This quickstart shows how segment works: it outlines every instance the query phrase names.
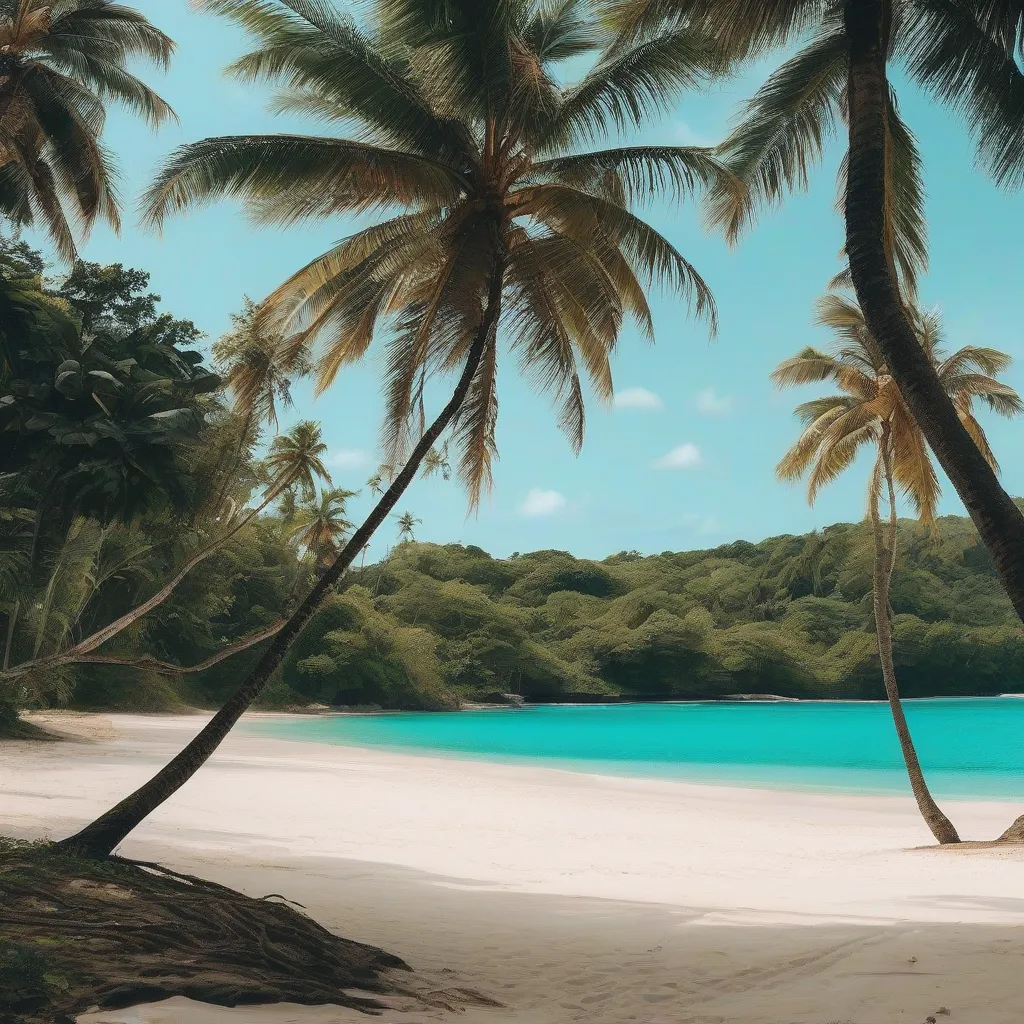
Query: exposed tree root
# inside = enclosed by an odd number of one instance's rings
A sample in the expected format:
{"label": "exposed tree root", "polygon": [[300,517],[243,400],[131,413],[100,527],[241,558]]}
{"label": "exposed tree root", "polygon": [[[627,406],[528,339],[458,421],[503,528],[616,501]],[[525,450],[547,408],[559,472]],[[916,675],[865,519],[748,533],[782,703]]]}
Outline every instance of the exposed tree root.
{"label": "exposed tree root", "polygon": [[117,859],[90,861],[58,852],[53,847],[0,841],[0,1021],[39,1024],[68,1020],[92,1006],[116,1008],[178,996],[225,1006],[287,1001],[302,1004],[335,1004],[377,1014],[385,1005],[376,996],[413,993],[392,972],[410,970],[402,960],[381,950],[338,937],[278,898],[253,899],[223,886],[153,865]]}

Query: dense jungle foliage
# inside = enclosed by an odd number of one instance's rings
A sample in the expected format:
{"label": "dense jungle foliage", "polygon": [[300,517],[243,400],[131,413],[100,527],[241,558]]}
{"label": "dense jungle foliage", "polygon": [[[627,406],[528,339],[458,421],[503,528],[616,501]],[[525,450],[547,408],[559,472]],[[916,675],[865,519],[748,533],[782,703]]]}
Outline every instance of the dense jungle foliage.
{"label": "dense jungle foliage", "polygon": [[[271,492],[274,462],[256,419],[233,414],[225,384],[255,362],[244,315],[208,357],[196,326],[162,312],[143,272],[79,262],[61,281],[46,280],[38,253],[7,242],[0,253],[0,284],[7,297],[0,333],[0,639],[4,670],[59,654],[155,592],[192,551],[216,535],[229,507],[238,529],[159,606],[101,646],[101,653],[144,664],[58,664],[0,677],[0,714],[10,720],[18,707],[63,705],[140,711],[216,705],[228,695],[263,648],[257,644],[201,672],[174,673],[166,665],[194,666],[282,618],[307,589],[328,548],[344,539],[344,491],[291,482],[259,516],[237,517]],[[475,547],[399,542],[384,562],[354,569],[302,634],[264,696],[264,706],[376,704],[387,708],[444,708],[514,692],[529,699],[700,698],[752,692],[798,697],[882,697],[871,610],[871,542],[865,525],[836,525],[818,533],[645,557],[630,551],[592,562],[556,550],[495,558]],[[1024,690],[1024,636],[969,519],[947,517],[935,532],[903,521],[892,596],[897,669],[905,696],[976,695]],[[276,381],[267,398],[287,405],[287,385]]]}

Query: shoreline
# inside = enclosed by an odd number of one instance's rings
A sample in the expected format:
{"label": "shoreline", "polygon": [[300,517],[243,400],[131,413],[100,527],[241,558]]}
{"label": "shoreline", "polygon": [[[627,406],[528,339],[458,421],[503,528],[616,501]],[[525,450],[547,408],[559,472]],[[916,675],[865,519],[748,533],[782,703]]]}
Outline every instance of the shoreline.
{"label": "shoreline", "polygon": [[[469,711],[498,710],[504,711],[529,710],[550,707],[570,707],[577,708],[636,705],[775,704],[888,704],[887,698],[822,698],[790,697],[768,694],[737,694],[720,697],[660,699],[645,697],[584,701],[526,701],[522,704],[463,701],[458,708],[434,710],[422,709],[373,708],[316,706],[249,712],[253,716],[318,717],[425,714],[440,715]],[[901,698],[902,704],[944,701],[968,701],[1010,699],[1024,699],[1024,693],[1010,693],[985,695],[957,695]],[[101,711],[84,713],[117,714],[122,712]],[[209,714],[206,709],[190,709],[196,713]],[[167,712],[171,714],[192,712]]]}
{"label": "shoreline", "polygon": [[[642,747],[627,746],[614,752],[577,748],[570,754],[558,751],[548,743],[538,745],[533,752],[516,752],[503,742],[473,744],[471,726],[456,729],[450,721],[440,734],[452,740],[434,745],[429,720],[436,712],[383,711],[372,717],[399,719],[413,716],[419,720],[410,730],[401,726],[331,727],[322,720],[366,718],[368,713],[349,714],[294,715],[275,711],[249,714],[250,734],[291,742],[313,743],[328,748],[350,747],[416,758],[439,758],[456,762],[540,768],[614,780],[625,778],[660,780],[718,788],[739,788],[753,792],[908,798],[911,793],[905,767],[894,749],[895,759],[862,763],[840,759],[835,765],[818,765],[804,760],[742,759],[735,749],[721,753],[722,761],[708,760],[703,755],[687,758],[684,748],[667,752],[664,757],[648,757]],[[934,794],[940,802],[959,801],[1024,805],[1024,784],[1014,785],[1021,776],[1009,768],[998,770],[977,766],[964,772],[949,763],[925,769]],[[549,704],[512,708],[481,706],[462,710],[543,712],[545,708],[581,709],[594,705]],[[834,703],[885,708],[883,727],[887,734],[892,730],[887,700],[850,702],[802,701],[809,706]],[[674,707],[706,707],[708,702],[671,702],[601,705],[605,708],[654,708],[666,703]],[[912,704],[950,704],[948,698],[919,698]],[[721,709],[738,703],[764,706],[775,702],[712,702]],[[543,722],[548,734],[561,723],[550,717]],[[991,701],[999,698],[957,698],[966,701]],[[499,728],[499,741],[505,736],[504,728]]]}
{"label": "shoreline", "polygon": [[[460,1016],[387,1013],[387,1024],[458,1020],[466,1024],[767,1024],[890,1023],[902,1013],[913,1024],[945,1006],[969,1024],[1007,1024],[1024,1013],[1016,963],[1024,948],[1024,899],[1017,898],[1024,848],[935,849],[909,798],[764,791],[650,779],[594,777],[556,769],[469,762],[234,733],[202,771],[127,840],[119,852],[204,876],[255,895],[283,893],[332,930],[394,952],[439,983],[473,988],[506,1004],[507,1010],[470,1010]],[[204,724],[201,716],[43,716],[43,722],[80,735],[61,744],[13,741],[0,745],[0,820],[19,838],[60,837],[111,805],[147,777]],[[354,1024],[366,1018],[329,1008],[265,1007],[226,1011],[175,1004],[82,1017],[82,1024]],[[1012,803],[951,801],[946,807],[967,839],[988,839],[1002,832],[1019,811]]]}

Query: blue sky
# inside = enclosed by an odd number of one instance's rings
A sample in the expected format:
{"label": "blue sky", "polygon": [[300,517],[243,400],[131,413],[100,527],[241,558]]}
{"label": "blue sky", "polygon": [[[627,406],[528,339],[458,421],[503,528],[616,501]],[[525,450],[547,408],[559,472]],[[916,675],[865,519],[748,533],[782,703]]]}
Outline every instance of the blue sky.
{"label": "blue sky", "polygon": [[[702,230],[696,208],[653,207],[646,214],[699,269],[717,298],[722,326],[715,342],[675,301],[654,297],[657,343],[650,347],[631,330],[624,335],[614,367],[618,399],[614,409],[591,404],[584,452],[574,458],[547,403],[516,378],[512,359],[504,363],[494,490],[475,517],[467,518],[465,497],[454,482],[417,481],[401,504],[423,519],[419,539],[476,543],[496,554],[556,547],[594,558],[628,548],[651,552],[713,546],[729,540],[798,532],[862,516],[867,466],[856,467],[808,508],[801,489],[776,482],[772,468],[797,432],[792,408],[809,394],[775,393],[767,377],[777,363],[805,346],[829,340],[811,325],[813,303],[837,267],[843,229],[834,208],[835,170],[843,143],[836,140],[811,189],[769,216],[734,250]],[[1020,344],[1020,217],[1024,197],[1000,192],[975,168],[968,134],[951,116],[908,89],[902,101],[903,114],[919,138],[926,164],[933,269],[922,289],[926,303],[942,308],[949,345],[987,344],[1018,357],[1006,380],[1024,391],[1024,345]],[[142,231],[130,216],[120,239],[98,229],[83,251],[84,258],[146,269],[167,310],[193,320],[213,339],[224,330],[245,294],[259,299],[293,271],[348,232],[343,222],[282,230],[251,227],[237,203],[226,202],[169,221],[161,237]],[[246,38],[235,26],[192,10],[186,0],[134,0],[140,9],[179,42],[179,54],[168,76],[146,73],[181,117],[156,135],[120,111],[109,119],[106,141],[119,158],[126,207],[131,207],[162,158],[178,144],[204,137],[303,128],[264,110],[269,93],[227,80],[221,69],[246,48]],[[357,490],[374,468],[381,409],[377,358],[342,375],[335,387],[316,402],[300,387],[294,417],[321,420],[338,484]],[[641,139],[701,145],[719,140],[741,102],[763,78],[763,68],[706,94],[687,95],[672,114],[644,129]],[[984,416],[1010,492],[1024,494],[1024,424]],[[947,484],[942,511],[963,511]],[[395,540],[390,524],[382,530],[376,551]],[[370,506],[366,488],[351,510],[358,515]]]}

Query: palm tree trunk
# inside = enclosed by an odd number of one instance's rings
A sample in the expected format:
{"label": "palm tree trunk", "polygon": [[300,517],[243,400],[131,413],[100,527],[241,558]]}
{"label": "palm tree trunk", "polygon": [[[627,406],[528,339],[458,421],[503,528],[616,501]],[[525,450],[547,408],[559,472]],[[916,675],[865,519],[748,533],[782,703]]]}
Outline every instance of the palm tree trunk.
{"label": "palm tree trunk", "polygon": [[201,662],[190,666],[182,666],[159,660],[147,655],[137,658],[121,658],[113,655],[93,654],[83,655],[75,659],[74,664],[98,664],[142,668],[161,674],[170,675],[184,675],[201,673],[238,653],[242,652],[267,640],[276,635],[285,624],[282,620],[233,642]]}
{"label": "palm tree trunk", "polygon": [[488,345],[494,344],[500,312],[505,263],[502,255],[496,253],[485,311],[466,358],[466,362],[451,399],[414,448],[410,458],[369,515],[286,623],[258,664],[201,732],[152,779],[74,836],[57,845],[87,856],[106,856],[153,811],[185,784],[205,763],[262,690],[307,622],[392,510],[417,473],[421,461],[455,417],[465,399]]}
{"label": "palm tree trunk", "polygon": [[944,845],[961,842],[956,829],[935,802],[927,786],[906,720],[897,685],[893,659],[893,646],[889,600],[890,586],[894,564],[897,523],[897,510],[888,448],[889,438],[883,434],[881,458],[888,491],[890,512],[887,544],[879,513],[877,496],[873,494],[870,503],[870,514],[873,530],[875,555],[873,571],[873,606],[879,655],[885,689],[913,794],[921,814],[937,842]]}
{"label": "palm tree trunk", "polygon": [[8,618],[6,639],[3,658],[1,674],[6,671],[9,665],[13,647],[14,636],[18,618],[20,613],[20,598],[15,601],[13,608],[9,614]]}
{"label": "palm tree trunk", "polygon": [[869,328],[885,356],[888,367],[936,457],[964,503],[994,561],[1000,580],[1018,615],[1024,622],[1024,515],[1000,485],[995,473],[968,434],[908,320],[885,245],[885,182],[888,86],[886,60],[891,0],[845,0],[844,13],[849,46],[849,165],[845,208],[847,252],[857,297]]}
{"label": "palm tree trunk", "polygon": [[233,537],[251,522],[277,498],[290,481],[286,479],[273,486],[260,504],[243,517],[226,532],[186,559],[167,583],[153,595],[118,618],[59,654],[38,658],[13,666],[4,666],[0,672],[0,676],[15,677],[35,671],[46,671],[61,665],[79,662],[82,655],[88,654],[116,635],[122,632],[168,599],[177,587],[195,567],[217,552]]}

